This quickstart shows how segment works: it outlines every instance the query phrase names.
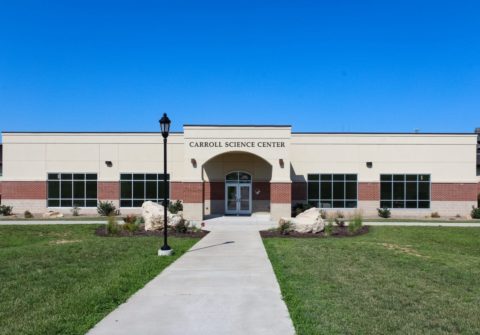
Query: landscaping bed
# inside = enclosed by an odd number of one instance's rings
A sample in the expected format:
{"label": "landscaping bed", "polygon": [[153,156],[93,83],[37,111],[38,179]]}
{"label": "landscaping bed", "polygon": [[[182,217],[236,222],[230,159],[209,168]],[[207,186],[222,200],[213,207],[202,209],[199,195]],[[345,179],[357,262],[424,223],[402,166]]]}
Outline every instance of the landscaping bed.
{"label": "landscaping bed", "polygon": [[[95,233],[97,236],[108,237],[143,237],[156,236],[160,237],[163,236],[163,230],[146,231],[144,228],[144,225],[140,225],[137,230],[133,231],[121,230],[117,233],[113,235],[109,233],[105,226],[101,226],[95,229]],[[188,231],[184,233],[173,230],[169,230],[167,235],[180,238],[202,238],[210,232],[206,230]]]}
{"label": "landscaping bed", "polygon": [[333,227],[332,233],[328,235],[324,232],[314,233],[303,233],[292,231],[287,234],[275,229],[260,231],[261,238],[271,238],[275,237],[286,238],[323,238],[334,237],[338,238],[347,237],[351,237],[366,234],[369,230],[369,226],[363,226],[354,232],[350,232],[347,226],[340,227],[336,226],[338,227]]}

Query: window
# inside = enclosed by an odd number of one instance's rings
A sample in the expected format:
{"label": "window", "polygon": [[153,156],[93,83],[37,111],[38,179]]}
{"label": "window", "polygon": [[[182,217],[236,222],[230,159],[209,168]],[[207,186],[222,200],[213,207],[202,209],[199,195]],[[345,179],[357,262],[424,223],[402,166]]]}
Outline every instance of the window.
{"label": "window", "polygon": [[251,183],[251,177],[248,173],[242,172],[233,172],[226,175],[226,182],[243,183]]}
{"label": "window", "polygon": [[73,173],[48,173],[47,190],[47,206],[50,207],[97,207],[97,174]]}
{"label": "window", "polygon": [[430,208],[430,175],[402,174],[383,174],[380,176],[381,186],[381,199],[380,206],[383,208]]}
{"label": "window", "polygon": [[[151,201],[162,204],[164,196],[164,184],[163,180],[164,176],[163,174],[154,174],[150,173],[146,174],[137,174],[125,173],[120,175],[120,207],[141,207],[144,201]],[[169,176],[167,173],[167,200],[169,197]]]}
{"label": "window", "polygon": [[322,208],[357,208],[357,174],[308,174],[308,201],[312,206]]}

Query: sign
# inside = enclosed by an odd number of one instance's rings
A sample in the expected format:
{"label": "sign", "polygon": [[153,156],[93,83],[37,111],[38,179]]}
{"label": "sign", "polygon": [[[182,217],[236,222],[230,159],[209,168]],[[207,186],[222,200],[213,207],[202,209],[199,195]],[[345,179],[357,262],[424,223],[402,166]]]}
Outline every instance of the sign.
{"label": "sign", "polygon": [[285,148],[285,142],[281,141],[190,141],[188,145],[192,148]]}

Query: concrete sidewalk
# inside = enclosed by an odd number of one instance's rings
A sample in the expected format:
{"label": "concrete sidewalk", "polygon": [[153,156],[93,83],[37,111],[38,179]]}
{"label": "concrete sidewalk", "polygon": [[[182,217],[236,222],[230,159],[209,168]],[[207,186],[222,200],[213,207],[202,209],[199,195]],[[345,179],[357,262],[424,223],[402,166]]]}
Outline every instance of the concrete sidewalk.
{"label": "concrete sidewalk", "polygon": [[363,225],[376,226],[409,226],[430,227],[480,227],[480,223],[476,222],[469,223],[453,222],[384,222],[381,221],[377,222],[364,222]]}
{"label": "concrete sidewalk", "polygon": [[[78,224],[82,225],[87,224],[106,224],[106,219],[100,220],[43,220],[16,220],[10,219],[12,220],[0,220],[0,225],[57,225],[73,225]],[[123,220],[118,220],[119,224],[123,222]]]}
{"label": "concrete sidewalk", "polygon": [[282,299],[278,284],[258,231],[270,227],[276,223],[257,221],[253,218],[240,218],[230,217],[210,220],[206,221],[206,229],[212,231],[184,255],[95,326],[88,334],[92,335],[151,334],[179,334],[183,335],[208,334],[270,334],[275,335],[294,334],[294,329],[286,306]]}

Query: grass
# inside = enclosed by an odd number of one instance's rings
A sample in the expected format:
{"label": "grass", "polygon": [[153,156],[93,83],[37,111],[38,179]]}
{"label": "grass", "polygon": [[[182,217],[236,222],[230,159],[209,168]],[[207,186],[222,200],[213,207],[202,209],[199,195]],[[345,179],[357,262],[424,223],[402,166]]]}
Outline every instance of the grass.
{"label": "grass", "polygon": [[94,231],[99,225],[47,225],[15,226],[0,226],[0,334],[83,334],[191,247],[199,239],[187,238],[170,238],[169,243],[175,251],[175,257],[157,257],[156,253],[161,241],[157,237],[109,238],[95,236]]}
{"label": "grass", "polygon": [[480,325],[480,228],[396,227],[372,227],[369,234],[351,238],[303,239],[267,238],[264,242],[296,329],[299,335],[304,334],[479,334]]}

